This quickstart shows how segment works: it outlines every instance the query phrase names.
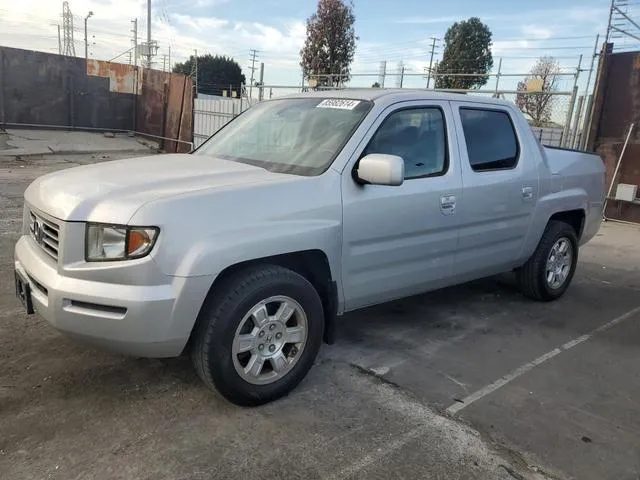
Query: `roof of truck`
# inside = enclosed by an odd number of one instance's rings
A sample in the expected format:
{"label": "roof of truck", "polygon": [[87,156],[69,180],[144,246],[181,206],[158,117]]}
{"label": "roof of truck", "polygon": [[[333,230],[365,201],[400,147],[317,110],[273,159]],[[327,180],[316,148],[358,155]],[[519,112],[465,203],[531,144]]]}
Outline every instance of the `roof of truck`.
{"label": "roof of truck", "polygon": [[396,89],[374,88],[347,88],[349,89],[331,90],[325,90],[292,94],[282,98],[299,98],[310,97],[333,98],[339,98],[374,101],[384,99],[385,102],[393,103],[397,101],[424,100],[459,101],[485,103],[491,103],[499,105],[503,105],[508,102],[483,95],[482,96],[468,95],[461,93],[439,92],[431,90],[421,89]]}

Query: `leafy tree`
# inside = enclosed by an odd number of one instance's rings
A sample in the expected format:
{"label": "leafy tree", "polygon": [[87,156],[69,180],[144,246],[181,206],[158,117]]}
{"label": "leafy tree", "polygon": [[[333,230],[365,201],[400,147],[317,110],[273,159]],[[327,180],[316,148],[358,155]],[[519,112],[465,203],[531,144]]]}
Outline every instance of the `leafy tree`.
{"label": "leafy tree", "polygon": [[379,82],[376,82],[372,84],[371,88],[381,88],[381,86]]}
{"label": "leafy tree", "polygon": [[445,36],[445,46],[443,57],[438,66],[438,74],[454,73],[467,74],[480,74],[465,76],[438,76],[436,80],[436,88],[469,89],[479,87],[486,84],[489,78],[483,75],[489,73],[493,66],[493,60],[490,48],[492,43],[492,34],[487,25],[483,24],[479,18],[473,17],[465,21],[457,22],[448,29]]}
{"label": "leafy tree", "polygon": [[357,39],[354,28],[355,16],[353,12],[353,3],[340,0],[319,0],[316,13],[307,19],[305,43],[300,52],[301,58],[300,64],[303,70],[304,76],[309,79],[317,75],[324,75],[317,78],[319,86],[337,86],[349,80],[350,70],[350,65],[353,61]]}
{"label": "leafy tree", "polygon": [[552,57],[541,57],[531,69],[529,75],[522,81],[518,83],[517,90],[523,93],[518,93],[516,97],[516,103],[522,112],[530,117],[533,125],[539,127],[546,126],[550,121],[555,97],[552,93],[558,90],[558,85],[560,69],[559,63]]}
{"label": "leafy tree", "polygon": [[[238,63],[229,57],[218,55],[214,56],[207,54],[197,57],[198,85],[198,93],[214,95],[222,95],[223,90],[228,91],[227,95],[232,95],[229,91],[230,87],[239,97],[242,86],[245,82],[245,77]],[[177,63],[173,69],[173,73],[180,73],[188,75],[195,75],[195,58],[192,54],[188,60],[182,63]]]}

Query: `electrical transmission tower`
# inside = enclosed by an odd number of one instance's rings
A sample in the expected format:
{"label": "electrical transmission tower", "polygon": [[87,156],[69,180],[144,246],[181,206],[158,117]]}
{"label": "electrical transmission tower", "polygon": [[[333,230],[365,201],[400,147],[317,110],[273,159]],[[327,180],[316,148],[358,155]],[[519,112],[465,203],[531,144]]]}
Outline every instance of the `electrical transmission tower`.
{"label": "electrical transmission tower", "polygon": [[68,1],[63,1],[63,43],[62,54],[68,56],[76,56],[75,49],[74,39],[73,34],[73,16],[70,9]]}
{"label": "electrical transmission tower", "polygon": [[628,37],[640,41],[640,24],[632,18],[632,13],[629,7],[635,4],[627,0],[611,0],[609,14],[609,18],[605,42],[608,43],[611,39],[616,38]]}

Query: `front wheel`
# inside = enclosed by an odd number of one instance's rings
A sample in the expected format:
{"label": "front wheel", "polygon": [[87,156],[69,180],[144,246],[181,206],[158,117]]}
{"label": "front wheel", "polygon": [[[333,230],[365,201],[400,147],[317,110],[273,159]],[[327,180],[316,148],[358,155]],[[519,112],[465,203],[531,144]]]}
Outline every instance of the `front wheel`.
{"label": "front wheel", "polygon": [[574,228],[564,222],[552,220],[548,224],[536,250],[529,260],[517,272],[519,284],[524,295],[535,300],[551,301],[563,296],[569,285],[575,272],[578,256],[578,241]]}
{"label": "front wheel", "polygon": [[237,273],[218,286],[204,306],[199,319],[192,352],[192,358],[196,371],[205,383],[216,390],[233,403],[246,406],[263,404],[285,395],[298,385],[310,369],[318,353],[322,340],[324,323],[321,299],[312,285],[302,276],[290,270],[277,266],[258,266]]}

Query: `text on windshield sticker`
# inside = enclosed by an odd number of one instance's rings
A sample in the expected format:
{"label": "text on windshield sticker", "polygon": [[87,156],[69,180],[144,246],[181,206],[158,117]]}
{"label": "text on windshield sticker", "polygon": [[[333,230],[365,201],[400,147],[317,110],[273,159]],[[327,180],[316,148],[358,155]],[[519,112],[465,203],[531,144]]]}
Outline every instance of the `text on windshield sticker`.
{"label": "text on windshield sticker", "polygon": [[325,99],[318,104],[316,108],[332,108],[339,109],[352,110],[361,102],[357,100],[335,99]]}

